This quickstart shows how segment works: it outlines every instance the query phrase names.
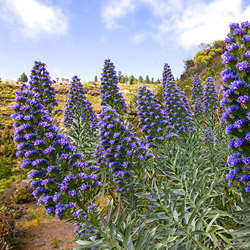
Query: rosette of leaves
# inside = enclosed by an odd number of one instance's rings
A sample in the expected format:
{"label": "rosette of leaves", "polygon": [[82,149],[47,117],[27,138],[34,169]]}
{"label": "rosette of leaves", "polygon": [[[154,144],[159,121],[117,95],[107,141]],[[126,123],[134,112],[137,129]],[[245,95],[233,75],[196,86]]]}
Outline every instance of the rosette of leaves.
{"label": "rosette of leaves", "polygon": [[81,123],[81,126],[84,131],[84,133],[89,135],[91,136],[96,129],[97,127],[97,117],[94,111],[93,110],[92,105],[86,97],[86,94],[82,85],[79,78],[75,75],[72,79],[70,86],[68,98],[66,104],[64,121],[64,125],[67,127],[71,127],[73,122],[74,123]]}
{"label": "rosette of leaves", "polygon": [[163,93],[165,104],[165,114],[168,118],[168,137],[180,135],[184,135],[187,133],[191,133],[196,131],[194,121],[192,115],[191,108],[187,99],[184,93],[176,83],[172,76],[166,78],[163,83],[164,93]]}
{"label": "rosette of leaves", "polygon": [[103,71],[101,78],[101,84],[100,88],[101,92],[100,98],[101,96],[101,106],[108,106],[116,110],[116,112],[120,114],[124,114],[126,111],[126,105],[125,100],[121,93],[120,94],[119,89],[117,85],[118,83],[118,78],[117,78],[114,64],[109,60],[111,59],[106,59],[104,63],[104,67],[102,71]]}
{"label": "rosette of leaves", "polygon": [[163,109],[161,108],[161,104],[159,104],[159,101],[155,98],[154,93],[150,90],[147,89],[146,85],[139,87],[138,92],[137,99],[138,97],[137,104],[138,113],[139,117],[138,120],[141,127],[141,131],[145,137],[146,141],[149,142],[158,142],[163,141],[166,135],[165,134],[168,121],[168,119],[165,115]]}
{"label": "rosette of leaves", "polygon": [[191,97],[193,108],[194,117],[197,119],[199,119],[203,116],[204,112],[204,108],[203,97],[204,92],[201,80],[199,75],[197,74],[195,74],[193,80],[192,90],[191,93]]}
{"label": "rosette of leaves", "polygon": [[224,83],[222,90],[224,91],[221,103],[225,110],[223,118],[226,122],[227,126],[225,130],[226,134],[229,134],[230,140],[228,147],[230,154],[228,161],[230,172],[227,177],[229,181],[228,185],[231,187],[233,185],[239,188],[245,188],[246,192],[250,192],[249,172],[250,156],[249,154],[250,150],[250,128],[249,124],[250,112],[249,113],[250,106],[249,97],[250,91],[249,86],[249,77],[250,69],[249,65],[250,61],[250,31],[248,22],[243,22],[241,26],[237,23],[230,24],[230,32],[225,40],[226,46],[226,51],[222,57],[223,62],[227,68],[222,73],[222,79]]}
{"label": "rosette of leaves", "polygon": [[110,171],[110,175],[107,182],[112,186],[116,184],[116,192],[121,193],[129,193],[130,189],[132,192],[135,187],[133,186],[136,176],[142,172],[143,172],[143,167],[142,167],[145,163],[152,155],[147,155],[149,145],[142,145],[137,137],[120,121],[119,116],[116,111],[108,107],[102,107],[102,111],[100,115],[100,120],[99,124],[101,137],[100,142],[96,150],[96,154],[97,163],[101,168],[105,172]]}
{"label": "rosette of leaves", "polygon": [[[101,185],[95,173],[99,167],[89,166],[88,162],[84,161],[84,156],[75,152],[76,150],[68,140],[66,136],[59,134],[59,128],[53,124],[54,121],[50,115],[52,108],[48,111],[45,106],[41,103],[43,99],[40,94],[33,91],[34,88],[32,80],[29,85],[22,85],[16,93],[16,103],[12,106],[16,113],[11,116],[15,121],[14,125],[15,129],[14,134],[14,139],[17,143],[17,157],[23,160],[21,167],[30,171],[29,178],[32,180],[30,185],[34,188],[33,195],[38,198],[38,202],[44,205],[48,214],[57,216],[60,218],[78,218],[83,215],[88,215],[88,210],[85,205],[87,201],[93,199],[95,190]],[[44,78],[36,79],[42,86]],[[51,103],[56,103],[51,99]]]}
{"label": "rosette of leaves", "polygon": [[216,91],[214,82],[211,76],[206,79],[206,84],[204,94],[204,113],[205,117],[213,116],[214,112],[218,107],[218,96]]}

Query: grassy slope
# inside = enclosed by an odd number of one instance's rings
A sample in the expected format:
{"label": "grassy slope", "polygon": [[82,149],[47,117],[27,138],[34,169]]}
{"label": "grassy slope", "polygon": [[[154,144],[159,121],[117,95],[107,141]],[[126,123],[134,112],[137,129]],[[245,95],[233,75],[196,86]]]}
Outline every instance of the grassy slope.
{"label": "grassy slope", "polygon": [[[3,168],[9,173],[3,173],[4,177],[0,175],[1,182],[0,187],[0,196],[8,186],[13,180],[23,178],[24,172],[18,168],[19,163],[15,156],[16,151],[15,148],[15,144],[13,141],[13,130],[12,126],[13,122],[10,116],[12,112],[11,108],[14,103],[15,96],[15,92],[19,89],[19,85],[16,84],[0,83],[0,172],[3,172]],[[128,108],[129,113],[136,113],[136,98],[138,87],[144,84],[131,85],[125,84],[119,84],[119,88],[120,88],[123,95],[125,97]],[[86,96],[92,104],[95,111],[98,113],[100,112],[100,100],[99,96],[100,94],[99,89],[100,83],[90,82],[86,83],[86,81],[83,85],[86,92]],[[55,90],[57,99],[59,104],[58,109],[62,109],[64,110],[67,98],[68,91],[69,89],[69,85],[54,85]],[[152,89],[158,96],[162,89],[161,85],[157,85],[149,84],[149,88]],[[56,118],[60,121],[61,126],[63,126],[63,115]],[[133,119],[133,116],[130,117]]]}

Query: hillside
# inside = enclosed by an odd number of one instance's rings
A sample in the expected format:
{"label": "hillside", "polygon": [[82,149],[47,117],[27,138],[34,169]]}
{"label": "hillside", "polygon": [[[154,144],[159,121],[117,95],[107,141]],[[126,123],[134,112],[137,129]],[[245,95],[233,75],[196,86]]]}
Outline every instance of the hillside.
{"label": "hillside", "polygon": [[184,61],[185,65],[185,69],[184,71],[178,80],[178,83],[186,93],[190,96],[191,86],[192,86],[193,76],[196,72],[204,82],[207,77],[211,77],[214,79],[217,91],[220,93],[220,86],[222,85],[221,76],[220,72],[224,69],[224,65],[222,63],[221,57],[225,50],[225,45],[224,41],[219,40],[209,44],[201,44],[201,50],[197,52],[193,58],[188,60]]}

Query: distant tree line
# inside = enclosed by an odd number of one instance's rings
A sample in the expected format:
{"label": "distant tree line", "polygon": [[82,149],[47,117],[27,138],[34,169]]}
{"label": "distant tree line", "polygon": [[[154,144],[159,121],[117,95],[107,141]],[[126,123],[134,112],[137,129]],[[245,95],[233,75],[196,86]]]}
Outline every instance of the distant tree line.
{"label": "distant tree line", "polygon": [[139,76],[138,79],[136,78],[132,75],[128,77],[127,75],[123,76],[121,72],[122,71],[118,71],[118,82],[121,83],[126,83],[130,84],[130,85],[139,83],[152,84],[161,84],[161,82],[159,78],[155,81],[154,80],[153,76],[150,81],[150,79],[148,75],[147,74],[144,81],[144,78],[141,76]]}
{"label": "distant tree line", "polygon": [[[123,76],[121,72],[122,71],[118,71],[118,82],[121,83],[126,83],[130,84],[130,85],[139,83],[139,84],[143,83],[148,84],[161,84],[161,80],[158,78],[155,82],[153,76],[150,81],[150,79],[148,75],[147,74],[144,81],[144,78],[141,76],[139,76],[138,79],[136,78],[132,75],[128,77],[127,75]],[[20,83],[23,82],[28,82],[28,78],[26,74],[24,73],[22,73],[20,77],[19,77],[17,81]],[[60,84],[69,84],[69,82],[70,80],[65,78],[61,78],[61,82],[59,77],[58,76],[54,82],[55,83],[60,81]],[[94,82],[98,82],[97,74],[96,76],[95,74],[94,81]]]}

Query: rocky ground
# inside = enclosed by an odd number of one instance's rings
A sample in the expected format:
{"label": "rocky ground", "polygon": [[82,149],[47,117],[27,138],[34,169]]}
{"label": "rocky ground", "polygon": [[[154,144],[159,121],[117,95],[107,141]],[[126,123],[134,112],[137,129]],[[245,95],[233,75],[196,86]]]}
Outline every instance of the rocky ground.
{"label": "rocky ground", "polygon": [[75,236],[74,231],[74,227],[71,223],[64,221],[60,221],[59,219],[46,215],[44,209],[36,204],[36,200],[28,203],[19,205],[20,217],[16,221],[16,236],[19,241],[17,245],[12,249],[15,250],[56,250],[54,249],[63,250],[68,250],[72,249],[78,245],[73,241]]}

